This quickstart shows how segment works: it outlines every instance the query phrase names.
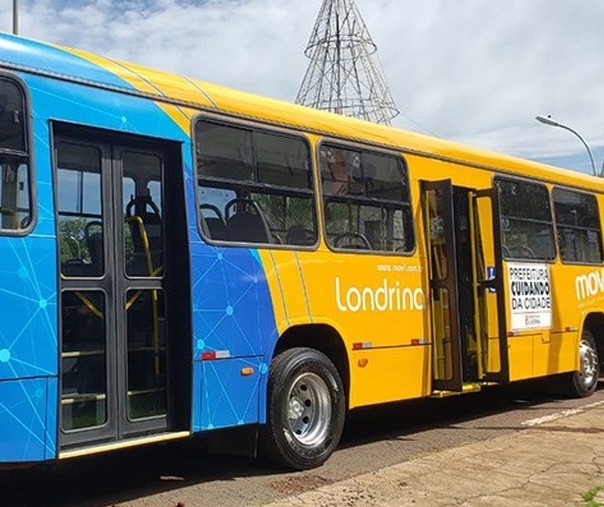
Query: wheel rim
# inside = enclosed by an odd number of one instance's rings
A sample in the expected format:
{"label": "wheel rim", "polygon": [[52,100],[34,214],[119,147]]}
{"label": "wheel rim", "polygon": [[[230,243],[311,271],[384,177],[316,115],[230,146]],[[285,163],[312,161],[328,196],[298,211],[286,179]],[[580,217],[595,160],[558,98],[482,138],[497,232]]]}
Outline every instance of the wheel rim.
{"label": "wheel rim", "polygon": [[580,375],[584,388],[591,388],[597,380],[598,370],[598,361],[597,352],[589,341],[583,338],[580,343],[580,354],[581,368]]}
{"label": "wheel rim", "polygon": [[330,391],[328,386],[322,378],[313,373],[303,373],[296,378],[290,389],[287,400],[287,422],[290,436],[304,446],[315,446],[325,440],[329,429],[332,411]]}

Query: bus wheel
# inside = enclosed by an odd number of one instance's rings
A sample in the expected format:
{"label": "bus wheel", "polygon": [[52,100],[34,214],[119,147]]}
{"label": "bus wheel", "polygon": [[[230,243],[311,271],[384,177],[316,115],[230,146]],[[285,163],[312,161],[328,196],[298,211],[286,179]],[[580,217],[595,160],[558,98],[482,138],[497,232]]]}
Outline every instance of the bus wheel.
{"label": "bus wheel", "polygon": [[342,433],[345,414],[345,397],[343,385],[339,373],[331,361],[322,353],[316,350],[307,348],[292,348],[281,353],[275,358],[271,367],[268,388],[268,403],[267,422],[260,433],[260,452],[270,461],[293,470],[304,470],[319,466],[325,462],[337,447]]}
{"label": "bus wheel", "polygon": [[600,370],[600,365],[596,343],[592,332],[588,329],[584,329],[579,345],[579,354],[580,370],[572,373],[566,378],[566,391],[570,396],[580,398],[589,396],[594,393],[597,387]]}

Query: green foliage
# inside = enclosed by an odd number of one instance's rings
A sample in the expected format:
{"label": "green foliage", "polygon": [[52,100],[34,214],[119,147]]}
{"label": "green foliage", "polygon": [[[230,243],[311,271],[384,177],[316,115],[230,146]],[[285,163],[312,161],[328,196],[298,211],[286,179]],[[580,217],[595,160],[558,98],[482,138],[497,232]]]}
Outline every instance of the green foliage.
{"label": "green foliage", "polygon": [[594,486],[587,491],[581,494],[581,496],[584,502],[583,507],[603,507],[603,504],[596,500],[596,496],[602,491],[604,490],[604,486]]}
{"label": "green foliage", "polygon": [[59,229],[59,239],[60,259],[61,263],[71,260],[78,259],[89,259],[90,255],[85,240],[85,229],[89,220],[82,218],[64,218],[60,220]]}

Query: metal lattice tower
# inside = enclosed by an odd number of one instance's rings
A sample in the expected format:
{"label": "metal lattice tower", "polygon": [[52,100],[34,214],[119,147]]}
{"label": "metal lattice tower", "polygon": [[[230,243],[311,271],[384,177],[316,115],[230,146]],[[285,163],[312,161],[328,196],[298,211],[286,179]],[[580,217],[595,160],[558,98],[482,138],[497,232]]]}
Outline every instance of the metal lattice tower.
{"label": "metal lattice tower", "polygon": [[362,18],[360,13],[353,0],[324,0],[322,5],[305,53],[311,61],[305,75],[296,99],[296,103],[359,118],[377,123],[388,124],[399,113],[377,61],[372,58],[377,49]]}

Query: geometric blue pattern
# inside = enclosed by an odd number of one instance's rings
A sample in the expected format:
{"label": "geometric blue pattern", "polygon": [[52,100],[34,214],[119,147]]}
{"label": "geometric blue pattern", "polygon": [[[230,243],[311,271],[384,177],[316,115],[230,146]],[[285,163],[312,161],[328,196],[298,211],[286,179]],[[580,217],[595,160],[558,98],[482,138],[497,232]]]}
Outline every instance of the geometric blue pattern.
{"label": "geometric blue pattern", "polygon": [[[0,237],[0,308],[4,316],[0,321],[0,462],[53,459],[57,452],[57,419],[59,410],[57,296],[58,283],[52,166],[49,125],[54,121],[86,125],[107,130],[181,142],[185,170],[186,198],[191,261],[191,298],[193,306],[193,335],[191,353],[193,357],[192,414],[191,427],[193,431],[262,422],[265,418],[268,365],[277,339],[274,313],[265,273],[256,250],[243,248],[217,248],[203,243],[198,230],[191,139],[163,110],[149,100],[19,72],[28,89],[32,104],[37,223],[32,233],[24,237]],[[0,35],[0,60],[127,88],[131,85],[94,64],[56,48],[6,35]],[[229,350],[230,358],[209,362],[201,362],[201,352]],[[241,376],[242,367],[253,367],[253,375]]]}
{"label": "geometric blue pattern", "polygon": [[51,267],[56,264],[56,247],[53,240],[45,238],[37,238],[32,235],[22,238],[0,237],[0,308],[4,316],[0,321],[0,380],[57,375],[57,283]]}
{"label": "geometric blue pattern", "polygon": [[[262,358],[236,358],[227,360],[205,361],[197,364],[205,381],[202,386],[201,421],[201,429],[208,430],[258,422],[259,418],[258,393],[264,375],[260,374]],[[251,376],[242,378],[240,370],[246,367],[252,367],[257,373]]]}
{"label": "geometric blue pattern", "polygon": [[273,314],[266,311],[271,310],[270,296],[263,269],[257,258],[248,249],[234,248],[223,248],[202,246],[199,239],[197,244],[193,244],[192,266],[193,276],[193,300],[195,331],[195,357],[199,358],[203,351],[229,350],[232,357],[245,357],[262,355],[264,351],[263,343],[270,334],[275,331]]}
{"label": "geometric blue pattern", "polygon": [[[268,366],[278,336],[273,308],[265,272],[256,250],[238,247],[217,247],[206,244],[201,238],[196,223],[195,209],[191,209],[189,235],[191,254],[193,318],[194,386],[201,385],[193,400],[193,431],[207,430],[265,421],[266,393]],[[201,361],[202,352],[228,351],[230,358],[211,361]],[[254,373],[250,376],[242,376],[240,372],[243,367],[253,367]],[[186,181],[186,189],[194,188],[193,182]],[[188,202],[194,202],[194,193],[188,194]]]}
{"label": "geometric blue pattern", "polygon": [[47,407],[49,401],[47,396],[48,388],[48,378],[43,377],[39,378],[4,381],[0,382],[0,435],[0,462],[39,461],[55,455],[54,441],[54,435],[48,434],[46,417],[49,410],[56,412],[56,400],[51,401],[51,407]]}

